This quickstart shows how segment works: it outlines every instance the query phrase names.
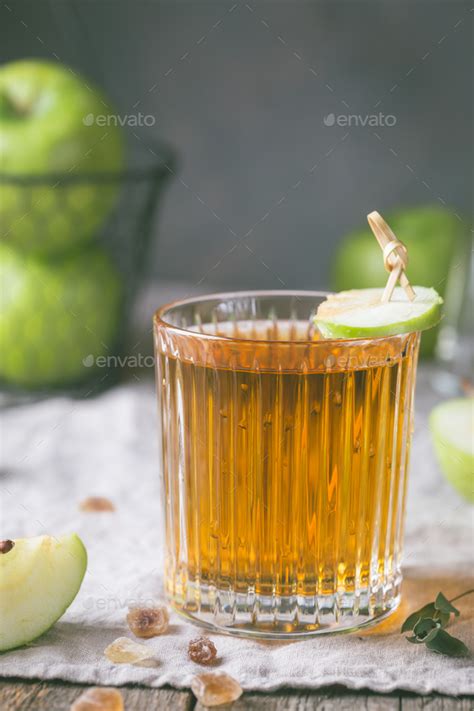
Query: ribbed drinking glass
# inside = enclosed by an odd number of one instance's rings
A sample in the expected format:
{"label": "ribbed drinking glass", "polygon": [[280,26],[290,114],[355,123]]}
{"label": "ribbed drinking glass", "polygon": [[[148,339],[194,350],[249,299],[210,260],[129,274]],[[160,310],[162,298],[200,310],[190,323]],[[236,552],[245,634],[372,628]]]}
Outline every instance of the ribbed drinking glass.
{"label": "ribbed drinking glass", "polygon": [[310,320],[325,295],[318,292],[256,292],[215,295],[182,301],[158,310],[154,322],[162,459],[163,503],[165,511],[165,576],[167,593],[173,606],[189,618],[209,628],[234,634],[286,638],[352,629],[377,620],[394,610],[400,599],[402,541],[408,461],[413,419],[413,397],[419,341],[417,333],[370,339],[324,340],[315,333]]}

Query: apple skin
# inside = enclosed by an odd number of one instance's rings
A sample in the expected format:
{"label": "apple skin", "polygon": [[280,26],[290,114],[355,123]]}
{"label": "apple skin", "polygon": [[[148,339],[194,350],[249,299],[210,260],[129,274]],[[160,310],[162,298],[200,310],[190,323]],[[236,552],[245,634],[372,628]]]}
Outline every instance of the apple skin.
{"label": "apple skin", "polygon": [[442,403],[432,410],[429,421],[434,446],[439,464],[446,478],[462,497],[474,504],[474,398],[456,398]]}
{"label": "apple skin", "polygon": [[[433,288],[443,297],[445,293],[448,272],[454,256],[461,249],[467,237],[462,225],[451,212],[441,207],[433,206],[424,206],[396,211],[387,217],[387,221],[394,232],[407,246],[409,258],[407,273],[411,282]],[[369,226],[348,234],[338,246],[332,270],[332,287],[335,291],[384,286],[388,277],[383,264],[382,252]],[[436,343],[438,329],[434,328],[422,334],[420,352],[421,357],[432,357]]]}
{"label": "apple skin", "polygon": [[86,179],[75,183],[67,180],[72,176],[93,176],[102,172],[120,173],[124,166],[124,151],[121,127],[117,125],[100,126],[94,121],[89,125],[88,116],[116,114],[98,90],[72,70],[58,63],[41,60],[23,60],[4,65],[0,70],[0,173],[5,176],[40,177],[50,174],[66,176],[55,187],[56,179],[35,185],[29,185],[6,182],[1,186],[0,220],[2,240],[23,251],[43,255],[55,254],[91,239],[105,220],[118,197],[120,182],[92,182]]}
{"label": "apple skin", "polygon": [[69,534],[57,538],[49,536],[40,536],[31,538],[17,539],[14,546],[8,553],[0,555],[0,651],[10,650],[31,642],[52,627],[74,600],[81,586],[87,567],[87,552],[80,538],[75,534]]}
{"label": "apple skin", "polygon": [[92,368],[85,367],[82,360],[91,354],[96,357],[113,353],[117,342],[123,297],[120,275],[102,248],[93,246],[59,259],[46,262],[30,255],[24,256],[5,246],[0,246],[0,281],[2,288],[0,292],[0,377],[9,385],[32,390],[78,383],[90,376]]}
{"label": "apple skin", "polygon": [[[413,285],[416,293],[415,301],[410,305],[402,287],[396,287],[389,303],[380,304],[383,290],[378,288],[344,291],[329,295],[326,301],[321,303],[313,320],[316,326],[324,338],[344,339],[349,338],[376,338],[422,331],[431,328],[440,321],[442,300],[435,290]],[[418,313],[414,313],[415,308],[419,309]]]}

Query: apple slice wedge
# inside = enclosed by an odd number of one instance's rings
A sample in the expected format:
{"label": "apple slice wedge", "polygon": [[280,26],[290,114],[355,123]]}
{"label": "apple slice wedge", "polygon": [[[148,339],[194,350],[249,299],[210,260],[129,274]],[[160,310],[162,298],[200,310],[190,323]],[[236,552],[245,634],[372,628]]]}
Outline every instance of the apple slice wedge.
{"label": "apple slice wedge", "polygon": [[431,413],[429,422],[436,454],[441,468],[446,478],[462,496],[469,501],[474,502],[474,398],[455,398],[442,403],[436,406]]}
{"label": "apple slice wedge", "polygon": [[26,538],[3,542],[0,555],[0,651],[12,649],[32,641],[48,630],[64,613],[77,595],[87,567],[87,552],[82,542],[76,534],[68,534],[57,538],[46,536]]}
{"label": "apple slice wedge", "polygon": [[387,336],[425,330],[436,325],[440,321],[442,299],[434,289],[418,286],[414,286],[416,297],[413,302],[409,300],[403,288],[399,287],[395,288],[391,301],[384,303],[380,302],[384,290],[375,288],[345,291],[328,295],[327,299],[319,305],[314,322],[323,337],[339,339],[350,338],[367,338]]}

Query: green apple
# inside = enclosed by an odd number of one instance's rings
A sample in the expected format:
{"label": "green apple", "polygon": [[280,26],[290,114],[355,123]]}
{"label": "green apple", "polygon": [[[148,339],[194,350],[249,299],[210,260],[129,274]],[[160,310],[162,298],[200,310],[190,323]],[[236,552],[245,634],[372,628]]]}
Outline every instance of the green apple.
{"label": "green apple", "polygon": [[23,255],[5,246],[0,247],[0,377],[10,384],[28,389],[59,386],[79,382],[91,373],[90,363],[83,361],[91,354],[95,357],[111,354],[116,345],[122,308],[122,285],[118,271],[101,248],[92,246],[65,257],[46,262],[34,256]]}
{"label": "green apple", "polygon": [[[411,282],[435,288],[442,297],[445,293],[448,272],[454,256],[460,253],[466,241],[465,231],[461,223],[451,211],[438,206],[424,206],[397,211],[387,217],[387,221],[394,232],[407,246],[409,258],[407,273]],[[336,291],[384,286],[388,277],[383,264],[382,251],[368,225],[346,236],[338,247],[333,266],[331,287]],[[422,335],[420,354],[424,356],[432,355],[436,342],[437,329],[433,329]]]}
{"label": "green apple", "polygon": [[58,538],[46,536],[18,539],[14,541],[3,541],[0,550],[0,651],[12,649],[30,642],[48,630],[64,613],[76,597],[85,574],[87,565],[87,552],[82,542],[76,534],[68,534]]}
{"label": "green apple", "polygon": [[[120,183],[112,181],[96,182],[79,179],[83,176],[121,172],[124,164],[122,133],[115,114],[102,94],[87,81],[71,69],[56,62],[40,60],[23,60],[4,65],[0,70],[0,172],[4,177],[15,176],[20,182],[4,180],[0,187],[0,237],[23,251],[44,255],[60,252],[92,238],[104,221],[117,198]],[[38,179],[49,174],[65,176],[35,185],[20,181],[30,177]]]}
{"label": "green apple", "polygon": [[442,299],[434,289],[414,286],[415,298],[411,302],[402,287],[396,287],[389,302],[382,302],[383,289],[364,289],[344,291],[329,295],[318,307],[314,322],[323,337],[339,339],[349,338],[371,338],[388,336],[427,330],[435,325],[440,321]]}
{"label": "green apple", "polygon": [[430,416],[430,426],[435,449],[440,466],[446,478],[461,495],[469,501],[474,502],[474,398],[455,398],[442,403],[434,408]]}

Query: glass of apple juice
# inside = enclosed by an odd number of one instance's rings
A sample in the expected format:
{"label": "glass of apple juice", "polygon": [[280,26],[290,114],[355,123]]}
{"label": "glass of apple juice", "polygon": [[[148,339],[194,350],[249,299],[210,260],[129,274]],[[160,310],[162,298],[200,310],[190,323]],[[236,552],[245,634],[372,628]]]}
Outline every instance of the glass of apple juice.
{"label": "glass of apple juice", "polygon": [[154,325],[165,517],[165,583],[170,602],[182,615],[210,629],[233,634],[279,639],[355,629],[378,620],[395,609],[400,598],[402,538],[419,332],[371,338],[323,339],[310,323],[325,295],[317,292],[256,291],[215,295],[185,300],[163,307],[155,314]]}

